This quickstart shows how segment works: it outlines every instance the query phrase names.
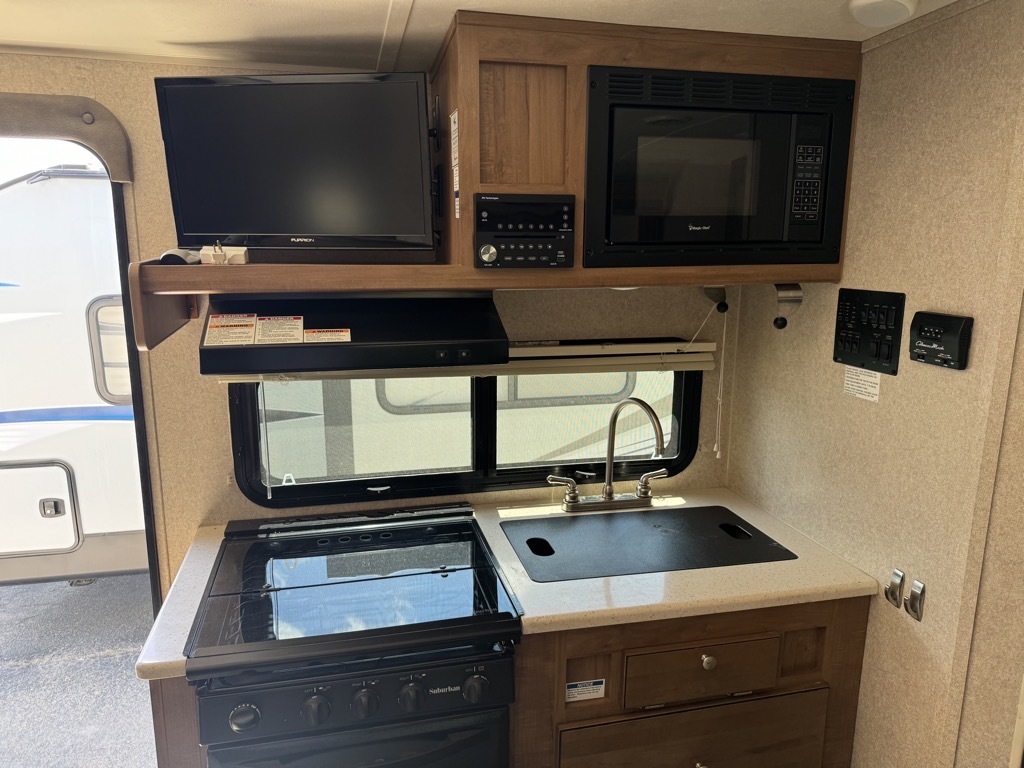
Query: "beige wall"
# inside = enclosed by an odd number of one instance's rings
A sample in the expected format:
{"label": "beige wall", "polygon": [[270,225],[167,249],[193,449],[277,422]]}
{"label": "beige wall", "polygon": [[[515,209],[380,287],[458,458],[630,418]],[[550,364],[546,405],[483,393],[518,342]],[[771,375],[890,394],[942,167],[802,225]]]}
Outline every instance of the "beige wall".
{"label": "beige wall", "polygon": [[[883,582],[895,566],[927,585],[926,616],[921,624],[879,598],[872,605],[855,751],[855,766],[929,767],[953,765],[973,629],[1021,293],[1015,232],[1017,196],[1024,180],[1019,162],[1020,95],[1024,84],[1024,6],[1013,0],[996,0],[864,53],[843,287],[906,292],[906,331],[915,310],[973,315],[976,323],[970,368],[957,373],[909,362],[904,351],[898,377],[883,376],[878,404],[842,394],[843,368],[831,360],[838,287],[805,286],[806,303],[783,333],[772,330],[773,291],[745,286],[728,484]],[[1001,720],[999,738],[989,730],[985,736],[1001,759],[988,762],[965,749],[957,763],[964,766],[1007,765],[1012,727]],[[1015,711],[1020,689],[1019,669],[1016,683],[985,691],[989,705]]]}

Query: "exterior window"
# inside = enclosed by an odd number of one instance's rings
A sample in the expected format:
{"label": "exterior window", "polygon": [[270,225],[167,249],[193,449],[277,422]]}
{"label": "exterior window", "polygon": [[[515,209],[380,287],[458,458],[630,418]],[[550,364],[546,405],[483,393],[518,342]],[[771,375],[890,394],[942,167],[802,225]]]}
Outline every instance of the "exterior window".
{"label": "exterior window", "polygon": [[615,403],[628,396],[641,397],[656,410],[667,441],[661,458],[653,459],[654,432],[646,416],[637,408],[622,412],[617,431],[615,458],[628,461],[615,472],[621,480],[664,466],[674,475],[686,467],[696,452],[701,373],[644,372],[525,375],[473,378],[403,378],[368,380],[335,379],[231,385],[230,396],[237,479],[242,490],[256,502],[275,507],[383,498],[456,494],[483,490],[544,485],[547,474],[576,475],[581,480],[602,474],[609,417]]}
{"label": "exterior window", "polygon": [[132,403],[124,313],[121,298],[117,296],[106,296],[95,300],[88,306],[87,317],[92,353],[93,373],[97,392],[103,400],[113,404],[125,405]]}

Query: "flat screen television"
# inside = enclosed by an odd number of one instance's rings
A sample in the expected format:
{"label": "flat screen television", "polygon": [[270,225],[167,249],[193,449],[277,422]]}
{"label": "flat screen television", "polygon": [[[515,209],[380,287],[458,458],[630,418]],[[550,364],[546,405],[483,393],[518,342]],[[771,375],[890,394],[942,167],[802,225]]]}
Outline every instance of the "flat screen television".
{"label": "flat screen television", "polygon": [[249,247],[251,260],[360,261],[375,263],[434,262],[426,77],[423,73],[388,73],[156,78],[157,97],[179,248],[194,248],[217,244]]}

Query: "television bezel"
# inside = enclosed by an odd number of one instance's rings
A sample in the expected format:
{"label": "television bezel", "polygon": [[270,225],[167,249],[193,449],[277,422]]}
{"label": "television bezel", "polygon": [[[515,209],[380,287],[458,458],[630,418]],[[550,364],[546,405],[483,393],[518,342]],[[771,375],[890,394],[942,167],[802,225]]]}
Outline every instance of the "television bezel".
{"label": "television bezel", "polygon": [[[192,249],[219,244],[225,246],[243,246],[250,249],[299,250],[385,251],[390,250],[424,251],[435,249],[437,232],[431,193],[427,74],[420,72],[398,73],[329,73],[156,78],[155,83],[161,131],[164,147],[178,247]],[[417,85],[419,122],[418,134],[425,232],[422,236],[329,234],[294,232],[279,234],[228,232],[209,234],[183,232],[179,185],[174,147],[169,135],[169,110],[166,98],[167,89],[183,87],[256,87],[263,85],[301,84],[350,84],[376,82],[409,82]]]}

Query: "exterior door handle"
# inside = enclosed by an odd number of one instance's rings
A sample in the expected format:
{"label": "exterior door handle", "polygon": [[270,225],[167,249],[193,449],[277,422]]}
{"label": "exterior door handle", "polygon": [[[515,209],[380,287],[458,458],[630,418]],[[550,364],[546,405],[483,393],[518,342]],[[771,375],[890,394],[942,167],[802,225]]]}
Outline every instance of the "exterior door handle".
{"label": "exterior door handle", "polygon": [[64,500],[56,498],[48,498],[46,499],[41,499],[39,503],[39,510],[42,517],[47,518],[55,518],[63,516],[66,512]]}

